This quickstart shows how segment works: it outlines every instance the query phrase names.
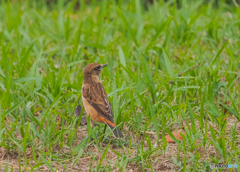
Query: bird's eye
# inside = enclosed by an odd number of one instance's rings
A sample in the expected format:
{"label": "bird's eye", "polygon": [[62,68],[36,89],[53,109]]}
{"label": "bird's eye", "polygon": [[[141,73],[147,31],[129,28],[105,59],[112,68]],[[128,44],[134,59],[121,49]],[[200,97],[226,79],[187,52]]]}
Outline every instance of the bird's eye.
{"label": "bird's eye", "polygon": [[93,69],[98,70],[99,70],[101,66],[98,66]]}

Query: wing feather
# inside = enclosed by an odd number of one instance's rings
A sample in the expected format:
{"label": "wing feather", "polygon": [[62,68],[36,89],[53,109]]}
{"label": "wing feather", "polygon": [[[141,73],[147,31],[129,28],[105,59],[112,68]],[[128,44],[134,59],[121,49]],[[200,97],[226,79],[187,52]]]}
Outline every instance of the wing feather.
{"label": "wing feather", "polygon": [[98,113],[98,114],[111,121],[111,122],[115,122],[113,120],[112,112],[112,108],[107,96],[107,95],[101,83],[97,83],[97,84],[91,87],[87,86],[84,86],[82,89],[82,96],[87,100],[89,104],[93,106],[93,107]]}

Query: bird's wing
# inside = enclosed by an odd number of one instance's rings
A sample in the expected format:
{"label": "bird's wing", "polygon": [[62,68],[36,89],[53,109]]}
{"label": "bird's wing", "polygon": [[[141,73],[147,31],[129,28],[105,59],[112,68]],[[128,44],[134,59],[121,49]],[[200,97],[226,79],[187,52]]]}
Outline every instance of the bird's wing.
{"label": "bird's wing", "polygon": [[115,122],[113,120],[112,112],[112,108],[107,96],[107,95],[101,83],[97,83],[96,85],[89,87],[91,86],[83,86],[82,89],[82,95],[87,101],[98,113],[98,114],[111,121],[111,122]]}

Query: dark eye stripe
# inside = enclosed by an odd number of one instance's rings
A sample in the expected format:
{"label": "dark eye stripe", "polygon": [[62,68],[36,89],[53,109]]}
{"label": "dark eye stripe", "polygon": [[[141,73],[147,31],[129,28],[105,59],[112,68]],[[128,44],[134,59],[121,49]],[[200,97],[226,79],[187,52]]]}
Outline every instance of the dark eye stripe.
{"label": "dark eye stripe", "polygon": [[98,66],[93,69],[98,70],[99,70],[101,66]]}

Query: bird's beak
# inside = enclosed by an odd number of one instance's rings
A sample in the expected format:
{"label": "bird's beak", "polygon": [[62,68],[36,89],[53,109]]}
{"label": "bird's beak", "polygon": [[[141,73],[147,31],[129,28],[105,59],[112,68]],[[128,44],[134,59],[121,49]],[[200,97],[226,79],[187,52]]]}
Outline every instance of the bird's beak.
{"label": "bird's beak", "polygon": [[109,64],[104,64],[103,66],[102,64],[102,68],[103,68]]}

